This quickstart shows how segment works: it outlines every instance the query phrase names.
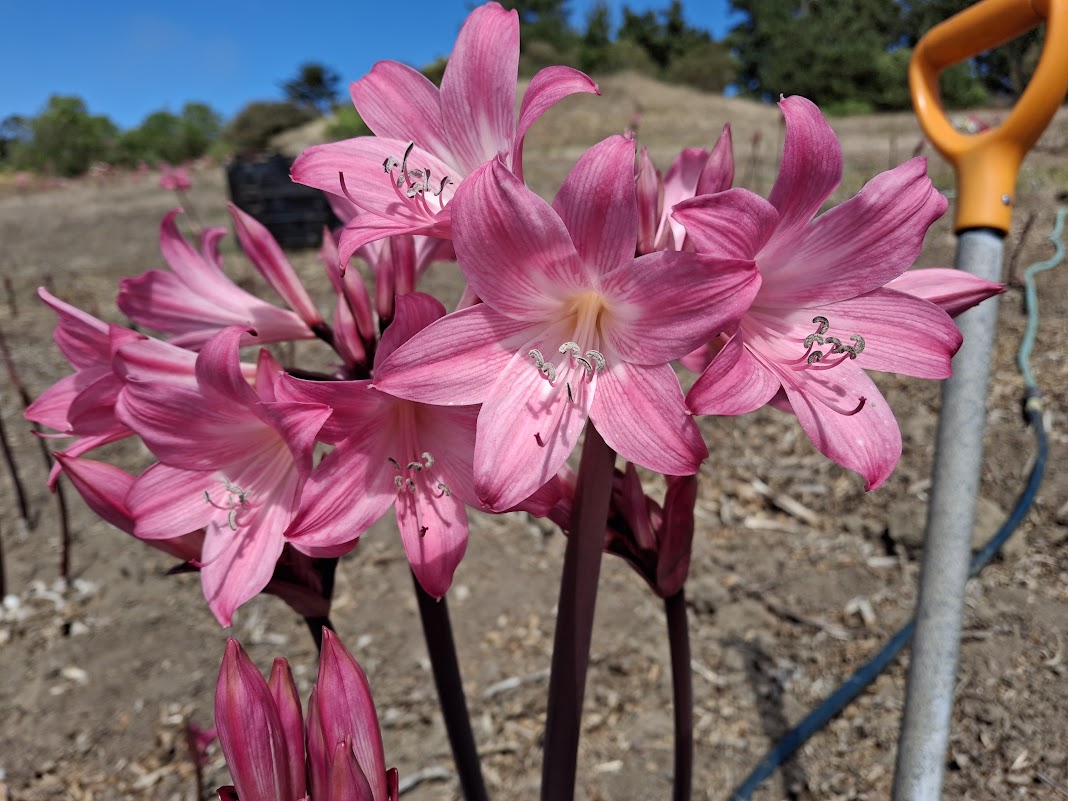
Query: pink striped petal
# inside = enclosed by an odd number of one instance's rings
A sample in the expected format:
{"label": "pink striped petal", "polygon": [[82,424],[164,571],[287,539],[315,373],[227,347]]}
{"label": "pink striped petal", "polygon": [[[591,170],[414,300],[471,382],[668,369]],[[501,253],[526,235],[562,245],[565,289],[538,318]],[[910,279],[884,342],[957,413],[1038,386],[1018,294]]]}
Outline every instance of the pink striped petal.
{"label": "pink striped petal", "polygon": [[218,511],[205,499],[205,493],[216,490],[220,482],[218,476],[211,472],[185,470],[158,463],[151,466],[135,480],[125,500],[130,516],[135,520],[133,534],[140,539],[151,540],[173,538],[204,528]]}
{"label": "pink striped petal", "polygon": [[73,458],[63,453],[55,453],[54,456],[66,475],[92,511],[108,523],[129,534],[134,533],[134,520],[126,505],[126,498],[135,481],[134,477],[122,470],[109,464],[92,460]]}
{"label": "pink striped petal", "polygon": [[517,11],[506,11],[495,3],[487,3],[474,9],[461,28],[443,76],[440,93],[442,118],[449,137],[450,149],[464,173],[468,173],[510,147],[515,132],[516,114],[516,83],[519,59],[519,20]]}
{"label": "pink striped petal", "polygon": [[396,297],[393,320],[382,335],[375,354],[375,369],[394,351],[432,323],[445,315],[445,308],[438,300],[424,293],[411,293]]}
{"label": "pink striped petal", "polygon": [[781,237],[782,225],[757,260],[767,281],[767,288],[761,302],[770,305],[796,306],[811,303],[827,303],[855,296],[882,286],[905,271],[918,257],[926,230],[946,209],[947,201],[933,186],[927,176],[925,159],[917,158],[873,178],[857,195],[822,215],[789,240]]}
{"label": "pink striped petal", "polygon": [[689,475],[695,473],[708,452],[700,433],[686,406],[678,380],[669,364],[646,366],[617,362],[600,375],[590,414],[594,424],[609,446],[626,459],[655,471],[669,475]]}
{"label": "pink striped petal", "polygon": [[694,414],[735,415],[745,414],[762,407],[779,391],[781,384],[779,377],[745,347],[743,335],[735,334],[722,348],[692,387],[687,396],[687,404]]}
{"label": "pink striped petal", "polygon": [[843,166],[841,146],[837,137],[816,105],[803,97],[791,96],[781,100],[779,105],[784,117],[786,129],[783,154],[779,173],[768,200],[780,213],[781,222],[769,246],[774,249],[780,242],[786,248],[816,214],[841,181]]}
{"label": "pink striped petal", "polygon": [[954,317],[984,300],[1005,291],[1005,285],[988,281],[958,269],[938,268],[910,270],[886,284],[885,288],[905,293],[932,302]]}
{"label": "pink striped petal", "polygon": [[245,254],[264,278],[285,302],[310,329],[324,324],[323,318],[275,239],[260,222],[230,202],[228,209],[233,220],[238,239]]}
{"label": "pink striped petal", "polygon": [[511,167],[517,176],[522,177],[522,150],[525,136],[534,122],[552,106],[562,98],[576,93],[589,93],[600,95],[600,91],[596,83],[583,73],[570,67],[562,66],[551,66],[542,69],[533,76],[525,92],[520,110],[518,122],[511,150]]}
{"label": "pink striped petal", "polygon": [[687,252],[658,252],[633,260],[601,279],[600,290],[608,300],[608,312],[605,316],[602,334],[613,349],[627,361],[645,365],[661,364],[684,355],[722,331],[729,330],[748,309],[760,286],[760,277],[752,261],[718,259]]}
{"label": "pink striped petal", "polygon": [[520,348],[500,374],[479,414],[475,454],[475,487],[480,501],[494,511],[511,508],[530,495],[556,475],[576,445],[595,393],[597,374],[593,374],[589,382],[579,381],[572,385],[572,401],[568,400],[561,375],[554,387],[536,368],[527,354],[532,348],[556,356],[557,345],[566,340],[571,331],[566,322],[545,330]]}
{"label": "pink striped petal", "polygon": [[753,259],[773,234],[779,222],[778,212],[766,201],[748,190],[739,188],[712,195],[703,195],[683,202],[675,206],[673,215],[685,228],[698,253],[729,258]]}
{"label": "pink striped petal", "polygon": [[518,350],[544,326],[516,320],[498,313],[486,304],[477,304],[442,318],[418,333],[376,368],[372,386],[385,393],[425,403],[464,405],[479,403],[487,397],[497,377]]}
{"label": "pink striped petal", "polygon": [[428,594],[439,599],[445,595],[451,585],[453,574],[465,553],[468,536],[468,520],[465,506],[460,497],[442,492],[432,493],[418,490],[413,492],[400,491],[395,505],[397,524],[409,563],[419,583]]}
{"label": "pink striped petal", "polygon": [[74,368],[81,369],[98,366],[107,361],[109,350],[109,325],[76,307],[61,301],[42,287],[36,291],[40,299],[57,313],[59,321],[53,333],[53,338],[57,346]]}
{"label": "pink striped petal", "polygon": [[291,669],[284,658],[275,658],[267,684],[279,716],[283,738],[288,757],[288,763],[290,786],[294,799],[302,799],[306,794],[304,726],[300,700]]}
{"label": "pink striped petal", "polygon": [[[569,173],[553,201],[552,208],[559,215],[590,278],[607,274],[614,269],[633,260],[637,243],[638,225],[635,183],[631,178],[634,174],[635,142],[622,136],[612,136],[595,145],[584,153]],[[494,305],[489,296],[481,295]]]}
{"label": "pink striped petal", "polygon": [[729,123],[725,124],[719,137],[700,174],[695,191],[696,195],[714,194],[730,189],[733,183],[735,167],[734,163],[731,128]]}
{"label": "pink striped petal", "polygon": [[352,739],[352,751],[373,792],[373,801],[386,801],[386,775],[383,745],[372,695],[366,676],[356,661],[333,632],[324,629],[315,702],[324,743],[328,744],[341,742],[347,737]]}
{"label": "pink striped petal", "polygon": [[[900,457],[902,445],[899,426],[889,406],[871,379],[860,369],[843,365],[823,372],[805,371],[797,385],[783,384],[788,400],[804,431],[820,452],[839,464],[860,474],[865,480],[865,489],[869,491],[878,488],[891,473]],[[859,411],[849,414],[856,406],[861,398],[864,402]]]}
{"label": "pink striped petal", "polygon": [[[587,287],[589,280],[565,224],[553,208],[529,189],[497,159],[476,171],[464,181],[451,205],[454,245],[461,268],[476,294],[496,311],[519,320],[543,320],[554,313],[576,293]],[[630,216],[634,217],[633,188]],[[628,244],[632,255],[635,242]]]}
{"label": "pink striped petal", "polygon": [[952,374],[951,359],[962,343],[962,336],[948,315],[929,301],[889,289],[879,289],[839,303],[807,310],[827,318],[831,324],[831,332],[848,344],[846,333],[858,333],[864,337],[865,346],[855,363],[864,369],[897,373],[921,378],[942,379]]}
{"label": "pink striped petal", "polygon": [[350,91],[352,101],[361,118],[378,137],[403,141],[413,140],[420,149],[441,155],[450,153],[449,140],[443,122],[438,88],[420,72],[404,64],[393,61],[382,61],[375,64],[367,75],[351,84]]}

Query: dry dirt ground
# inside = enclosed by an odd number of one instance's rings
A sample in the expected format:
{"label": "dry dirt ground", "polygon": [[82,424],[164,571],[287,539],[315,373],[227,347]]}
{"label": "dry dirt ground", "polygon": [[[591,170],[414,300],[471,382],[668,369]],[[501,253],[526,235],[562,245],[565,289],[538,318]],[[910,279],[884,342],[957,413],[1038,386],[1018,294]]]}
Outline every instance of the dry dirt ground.
{"label": "dry dirt ground", "polygon": [[[913,608],[938,401],[934,383],[878,376],[904,432],[904,453],[894,476],[875,493],[815,452],[792,418],[769,409],[738,419],[703,420],[712,455],[705,465],[689,591],[696,693],[696,799],[723,799],[786,727],[796,722],[905,622]],[[20,529],[9,476],[0,477],[0,524],[10,597],[0,611],[0,784],[10,799],[193,799],[196,788],[182,733],[185,720],[211,726],[214,685],[225,636],[238,636],[263,670],[275,654],[288,656],[305,693],[315,674],[314,652],[302,622],[277,599],[262,596],[243,606],[231,631],[220,630],[205,606],[196,575],[165,576],[172,561],[95,519],[70,490],[73,586],[58,588],[57,510],[44,488],[45,469],[10,383],[0,378],[0,408],[33,509],[33,527]],[[1051,441],[1050,470],[1037,502],[1004,555],[970,586],[946,783],[946,799],[1068,798],[1068,659],[1068,530],[1065,411],[1068,406],[1068,266],[1040,277],[1042,322],[1033,363],[1046,398]],[[469,549],[449,596],[476,735],[494,799],[536,797],[548,662],[563,541],[520,517],[474,516]],[[21,376],[34,396],[69,371],[49,339],[55,318],[33,296],[39,285],[105,319],[119,321],[113,302],[117,278],[161,265],[156,227],[175,200],[151,183],[126,178],[44,191],[0,189],[0,274],[10,281],[9,297],[0,299],[0,323]],[[661,608],[638,578],[610,557],[604,565],[581,750],[579,798],[625,800],[667,798],[671,776],[670,678]],[[458,798],[402,550],[391,525],[379,524],[341,564],[333,616],[339,632],[369,673],[382,722],[388,760],[404,776],[441,766],[405,796],[413,801]],[[605,80],[603,98],[573,97],[538,123],[527,147],[528,174],[537,191],[550,195],[583,148],[639,118],[640,136],[662,168],[682,146],[710,146],[724,121],[734,124],[739,183],[765,193],[773,178],[782,133],[776,110],[629,79]],[[757,792],[756,799],[884,799],[889,794],[907,663],[903,658]],[[980,528],[987,534],[1002,522],[1024,482],[1034,447],[1018,413],[1021,382],[1013,361],[1025,322],[1021,290],[1013,284],[1001,302],[982,487]],[[1006,245],[1014,270],[1047,256],[1057,193],[1068,188],[1068,120],[1062,115],[1025,166],[1014,230]],[[875,173],[910,156],[921,138],[910,114],[836,120],[849,163],[840,201]],[[192,201],[203,220],[225,225],[224,186],[220,170],[195,172]],[[952,262],[951,214],[931,229],[921,267]],[[290,254],[320,299],[328,286],[312,252]],[[455,268],[443,264],[432,272],[432,289],[454,298],[460,287]],[[247,283],[255,280],[228,237],[227,268]],[[227,783],[220,755],[211,751],[204,789]],[[936,156],[930,170],[940,189],[952,189],[952,175]],[[132,468],[146,456],[128,443],[112,455]]]}

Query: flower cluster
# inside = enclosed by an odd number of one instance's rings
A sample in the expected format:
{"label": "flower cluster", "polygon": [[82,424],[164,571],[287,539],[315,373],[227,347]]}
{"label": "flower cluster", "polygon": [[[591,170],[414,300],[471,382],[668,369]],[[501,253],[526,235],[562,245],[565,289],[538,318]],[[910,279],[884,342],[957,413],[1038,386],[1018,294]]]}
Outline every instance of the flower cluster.
{"label": "flower cluster", "polygon": [[[325,239],[322,255],[335,295],[327,320],[266,228],[236,208],[229,209],[242,249],[286,306],[273,305],[241,289],[226,276],[218,246],[225,229],[206,229],[195,248],[178,231],[176,209],[163,219],[159,245],[169,267],[122,281],[117,305],[134,323],[160,333],[159,339],[98,320],[42,291],[40,296],[60,315],[55,342],[76,370],[35,402],[27,416],[74,440],[56,462],[100,515],[199,568],[208,604],[224,626],[241,604],[265,589],[314,607],[315,560],[340,556],[392,507],[411,567],[427,594],[444,597],[466,548],[468,507],[490,512],[519,509],[560,520],[570,489],[560,476],[588,420],[613,450],[635,465],[672,477],[666,508],[648,506],[632,467],[616,487],[616,532],[607,545],[629,559],[666,595],[685,579],[696,482],[689,481],[709,452],[694,416],[742,414],[769,404],[793,413],[818,449],[877,488],[892,471],[902,449],[898,424],[865,369],[944,379],[961,339],[949,316],[1001,289],[948,269],[909,273],[927,228],[947,206],[918,158],[874,178],[855,198],[817,215],[842,178],[842,149],[819,109],[801,97],[781,100],[786,130],[781,170],[768,199],[732,185],[734,172],[729,127],[712,150],[686,149],[663,178],[631,135],[612,135],[581,155],[550,204],[523,182],[523,139],[540,115],[565,95],[598,92],[588,77],[565,66],[545,69],[532,80],[516,115],[518,16],[490,2],[470,14],[438,88],[408,66],[384,61],[352,86],[353,101],[375,135],[311,148],[293,165],[293,178],[327,191],[346,225]],[[459,309],[449,313],[435,298],[413,291],[431,260],[455,258],[468,285]],[[158,461],[135,477],[83,456],[100,446],[136,434]],[[338,359],[326,374],[279,363],[266,344],[319,339]],[[676,376],[675,362],[701,373],[687,395]],[[373,289],[347,263],[356,254],[372,266]],[[654,554],[661,540],[674,543],[661,563]]]}

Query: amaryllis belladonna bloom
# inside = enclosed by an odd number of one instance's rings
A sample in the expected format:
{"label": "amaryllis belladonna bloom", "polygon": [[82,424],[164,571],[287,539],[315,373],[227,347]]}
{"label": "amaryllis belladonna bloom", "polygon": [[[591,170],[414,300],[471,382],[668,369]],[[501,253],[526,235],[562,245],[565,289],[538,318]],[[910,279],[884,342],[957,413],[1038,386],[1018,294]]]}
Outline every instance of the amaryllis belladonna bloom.
{"label": "amaryllis belladonna bloom", "polygon": [[871,180],[854,198],[813,219],[842,178],[842,156],[839,141],[815,105],[801,97],[788,97],[780,103],[786,122],[785,148],[779,175],[767,201],[742,188],[694,199],[676,206],[675,217],[682,222],[698,252],[755,259],[764,282],[750,309],[693,387],[687,401],[695,414],[742,414],[772,402],[790,407],[817,448],[831,459],[863,475],[869,491],[884,482],[900,457],[900,429],[887,403],[864,369],[938,379],[947,377],[962,337],[947,313],[931,302],[884,286],[905,272],[918,256],[927,227],[944,212],[947,203],[927,178],[924,159],[914,159]]}
{"label": "amaryllis belladonna bloom", "polygon": [[734,324],[757,290],[759,280],[751,260],[710,258],[689,253],[661,252],[634,259],[637,231],[633,141],[615,135],[593,147],[580,158],[550,206],[522,183],[499,159],[480,168],[466,180],[453,201],[454,247],[470,287],[484,302],[445,317],[418,333],[375,371],[374,386],[403,398],[438,404],[481,404],[475,453],[475,483],[480,500],[495,510],[508,508],[554,477],[573,449],[588,416],[609,445],[627,459],[667,475],[693,474],[708,451],[685,406],[679,383],[669,363],[712,335]]}
{"label": "amaryllis belladonna bloom", "polygon": [[596,93],[598,88],[587,76],[569,67],[555,66],[541,70],[530,82],[516,118],[516,100],[520,31],[518,14],[492,1],[475,9],[463,25],[444,73],[440,90],[422,74],[399,62],[383,61],[351,86],[352,100],[361,117],[376,135],[308,148],[293,164],[292,179],[350,199],[362,212],[348,222],[339,242],[342,266],[363,244],[393,234],[424,234],[448,239],[451,233],[449,203],[456,189],[476,168],[504,152],[508,167],[521,176],[522,142],[531,125],[560,98],[577,92]]}
{"label": "amaryllis belladonna bloom", "polygon": [[[304,490],[300,511],[287,535],[296,547],[317,555],[338,555],[352,549],[354,541],[393,505],[402,540],[413,571],[427,593],[438,598],[445,594],[467,546],[468,522],[465,504],[478,505],[473,486],[473,463],[477,406],[434,406],[401,399],[372,388],[370,381],[320,382],[284,379],[279,394],[290,399],[328,405],[334,411],[319,437],[337,446],[315,469]],[[394,321],[384,332],[375,356],[375,367],[412,336],[445,314],[441,303],[427,295],[414,293],[398,297]]]}
{"label": "amaryllis belladonna bloom", "polygon": [[[127,534],[136,536],[135,521],[126,504],[126,499],[135,481],[135,477],[112,465],[84,458],[76,458],[56,452],[55,457],[61,469],[92,511],[104,520]],[[287,545],[275,564],[272,577],[262,591],[280,598],[299,614],[307,618],[324,617],[330,613],[330,599],[324,591],[323,577],[315,560]],[[169,573],[187,572],[201,568],[205,531],[200,529],[170,538],[159,539],[145,538],[143,542],[181,560],[186,565],[172,569]]]}
{"label": "amaryllis belladonna bloom", "polygon": [[639,153],[637,172],[637,194],[639,219],[637,251],[639,255],[660,250],[683,250],[685,243],[685,228],[670,216],[674,206],[682,201],[698,195],[713,194],[731,188],[734,175],[734,164],[730,126],[726,125],[711,152],[701,148],[685,148],[674,161],[664,177],[655,167],[644,146]]}
{"label": "amaryllis belladonna bloom", "polygon": [[206,527],[201,574],[206,599],[221,624],[229,626],[234,609],[266,587],[284,545],[284,533],[297,510],[303,485],[311,471],[316,434],[330,414],[328,406],[275,400],[275,386],[281,369],[264,349],[260,354],[255,389],[244,379],[238,360],[238,342],[247,332],[237,327],[225,329],[206,342],[196,361],[197,387],[129,379],[119,399],[118,412],[160,461],[136,479],[126,501],[135,523],[135,535],[143,539],[166,539]]}
{"label": "amaryllis belladonna bloom", "polygon": [[[323,322],[277,245],[264,228],[232,206],[231,213],[247,254],[255,267],[295,310],[279,308],[241,289],[223,273],[216,245],[226,229],[208,229],[203,233],[200,253],[184,239],[176,224],[177,208],[166,215],[160,227],[160,250],[171,271],[151,270],[135,278],[121,280],[117,304],[124,313],[137,323],[169,335],[169,341],[179,346],[198,349],[222,328],[240,326],[257,330],[256,342],[263,343],[316,338],[315,328]],[[244,345],[254,340],[246,337]]]}

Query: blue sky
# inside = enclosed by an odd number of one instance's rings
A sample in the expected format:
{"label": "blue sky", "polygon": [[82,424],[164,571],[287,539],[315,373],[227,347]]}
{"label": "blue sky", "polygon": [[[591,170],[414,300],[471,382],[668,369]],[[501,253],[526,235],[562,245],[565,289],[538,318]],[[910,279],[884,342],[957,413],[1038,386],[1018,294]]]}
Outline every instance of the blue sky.
{"label": "blue sky", "polygon": [[[53,93],[82,96],[92,113],[109,115],[121,128],[135,127],[151,112],[163,109],[178,112],[185,101],[203,101],[228,117],[251,100],[280,99],[278,83],[294,75],[300,62],[319,61],[339,71],[345,84],[364,75],[378,59],[396,59],[420,66],[448,53],[471,4],[470,0],[300,0],[286,3],[245,0],[97,0],[48,0],[44,2],[0,0],[0,19],[4,20],[5,37],[0,50],[0,119],[12,114],[37,115]],[[687,0],[684,4],[687,21],[720,37],[734,24],[726,0]],[[618,25],[624,3],[634,11],[666,8],[670,0],[609,0]],[[570,0],[574,21],[581,26],[595,0]]]}

